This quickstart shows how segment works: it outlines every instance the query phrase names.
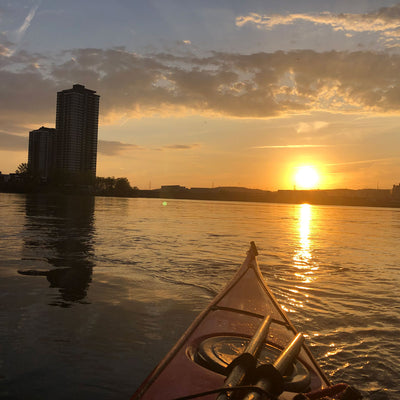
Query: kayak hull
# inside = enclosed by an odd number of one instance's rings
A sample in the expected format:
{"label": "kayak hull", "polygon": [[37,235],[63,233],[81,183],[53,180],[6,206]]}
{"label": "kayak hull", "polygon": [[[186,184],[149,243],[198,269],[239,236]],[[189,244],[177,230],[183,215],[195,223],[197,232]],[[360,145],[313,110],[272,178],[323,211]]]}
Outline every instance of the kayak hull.
{"label": "kayak hull", "polygon": [[[298,333],[265,283],[256,260],[257,250],[253,242],[246,258],[234,277],[225,288],[196,319],[177,343],[133,395],[132,400],[145,399],[173,399],[219,388],[224,386],[227,365],[253,336],[265,317],[270,314],[272,321],[264,344],[266,356],[273,358],[287,346]],[[314,359],[306,345],[302,345],[297,359],[296,376],[289,377],[285,390],[279,398],[283,399],[293,397],[292,392],[298,392],[321,389],[330,386],[329,381]],[[206,400],[216,399],[216,394],[201,397]]]}

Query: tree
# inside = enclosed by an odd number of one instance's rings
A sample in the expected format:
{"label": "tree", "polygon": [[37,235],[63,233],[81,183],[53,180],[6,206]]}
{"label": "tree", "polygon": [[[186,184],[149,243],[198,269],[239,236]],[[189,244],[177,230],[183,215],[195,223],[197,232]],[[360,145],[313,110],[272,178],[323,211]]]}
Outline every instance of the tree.
{"label": "tree", "polygon": [[20,163],[17,168],[15,172],[16,174],[26,176],[29,174],[30,170],[30,169],[27,163]]}
{"label": "tree", "polygon": [[117,178],[116,181],[114,191],[115,189],[115,195],[120,196],[128,196],[132,194],[132,187],[131,187],[127,178]]}
{"label": "tree", "polygon": [[123,178],[107,177],[108,178],[100,177],[96,177],[96,194],[100,195],[113,196],[133,196],[136,190],[137,192],[137,188],[132,188],[127,178]]}

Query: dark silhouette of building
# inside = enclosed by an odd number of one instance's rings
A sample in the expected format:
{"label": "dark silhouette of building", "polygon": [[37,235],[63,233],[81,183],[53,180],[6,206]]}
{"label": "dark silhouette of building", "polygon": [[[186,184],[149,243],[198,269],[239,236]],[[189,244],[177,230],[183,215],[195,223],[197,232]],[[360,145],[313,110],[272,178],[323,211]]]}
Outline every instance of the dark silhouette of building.
{"label": "dark silhouette of building", "polygon": [[56,135],[56,129],[42,126],[42,127],[29,133],[28,167],[30,171],[33,175],[46,181],[54,169],[55,163]]}
{"label": "dark silhouette of building", "polygon": [[392,197],[394,200],[398,200],[399,202],[400,198],[400,184],[396,185],[393,185],[392,192]]}
{"label": "dark silhouette of building", "polygon": [[57,93],[56,125],[57,145],[56,154],[57,170],[69,174],[78,174],[82,176],[86,176],[89,180],[95,178],[96,174],[97,147],[98,135],[99,95],[93,90],[86,89],[83,85],[75,84],[72,89],[63,90]]}

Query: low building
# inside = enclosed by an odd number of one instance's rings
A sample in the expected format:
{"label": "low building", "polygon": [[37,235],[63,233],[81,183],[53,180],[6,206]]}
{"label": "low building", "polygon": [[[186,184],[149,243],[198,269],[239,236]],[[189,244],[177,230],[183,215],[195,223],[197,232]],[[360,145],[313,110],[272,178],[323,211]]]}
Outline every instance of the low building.
{"label": "low building", "polygon": [[161,188],[160,193],[161,197],[172,198],[184,198],[189,190],[186,187],[178,185],[162,185]]}
{"label": "low building", "polygon": [[18,174],[17,173],[3,174],[0,171],[0,183],[18,183],[22,182],[21,176]]}
{"label": "low building", "polygon": [[400,184],[396,185],[393,185],[392,192],[392,198],[395,200],[400,200]]}

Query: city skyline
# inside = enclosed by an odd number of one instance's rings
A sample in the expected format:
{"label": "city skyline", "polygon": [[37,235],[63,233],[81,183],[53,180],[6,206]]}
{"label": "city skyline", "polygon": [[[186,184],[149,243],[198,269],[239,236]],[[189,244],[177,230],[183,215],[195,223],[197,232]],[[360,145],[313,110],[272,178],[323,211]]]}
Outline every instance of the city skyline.
{"label": "city skyline", "polygon": [[31,174],[42,181],[58,181],[80,176],[80,180],[93,183],[96,176],[99,103],[100,96],[95,91],[75,83],[72,88],[57,92],[57,100],[55,120],[55,128],[43,127],[29,132],[28,165]]}
{"label": "city skyline", "polygon": [[400,117],[399,112],[400,68],[400,4],[390,0],[346,1],[297,1],[232,3],[228,1],[181,2],[173,0],[123,3],[95,2],[23,0],[3,6],[0,11],[0,103],[3,111],[0,116],[0,172],[13,173],[19,164],[27,161],[28,135],[30,131],[54,124],[54,94],[77,83],[96,90],[103,97],[100,116],[97,176],[127,177],[133,186],[145,189],[177,184],[190,187],[243,186],[268,190],[293,189],[299,169],[312,166],[319,177],[315,187],[321,189],[350,188],[390,188],[400,181]]}

